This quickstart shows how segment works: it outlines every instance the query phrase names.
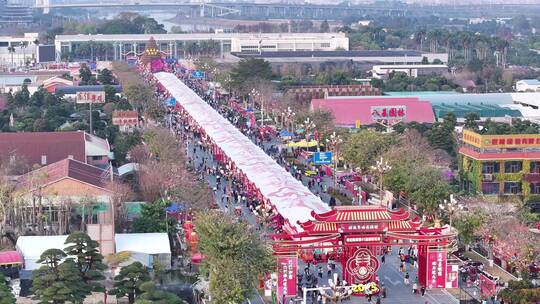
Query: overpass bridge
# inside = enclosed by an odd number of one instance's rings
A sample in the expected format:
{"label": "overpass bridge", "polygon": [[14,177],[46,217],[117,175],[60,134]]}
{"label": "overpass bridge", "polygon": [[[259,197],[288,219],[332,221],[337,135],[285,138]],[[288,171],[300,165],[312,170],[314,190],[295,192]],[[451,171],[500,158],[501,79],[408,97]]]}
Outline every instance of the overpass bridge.
{"label": "overpass bridge", "polygon": [[526,12],[533,14],[540,14],[540,6],[531,4],[514,4],[510,3],[493,5],[480,4],[456,5],[410,5],[403,3],[393,3],[389,5],[377,3],[373,4],[350,5],[344,4],[336,5],[332,4],[324,5],[306,4],[262,3],[234,3],[219,1],[176,2],[172,0],[135,0],[103,1],[105,0],[82,2],[60,2],[52,0],[36,0],[34,8],[43,10],[47,14],[51,9],[74,8],[89,9],[112,8],[125,8],[135,10],[162,9],[170,11],[174,9],[185,16],[198,17],[217,17],[267,19],[313,19],[317,20],[328,19],[341,19],[346,16],[352,15],[359,16],[376,13],[391,16],[420,15],[433,14],[449,16],[466,15],[470,17],[477,16],[486,16],[500,14],[507,16],[522,14]]}

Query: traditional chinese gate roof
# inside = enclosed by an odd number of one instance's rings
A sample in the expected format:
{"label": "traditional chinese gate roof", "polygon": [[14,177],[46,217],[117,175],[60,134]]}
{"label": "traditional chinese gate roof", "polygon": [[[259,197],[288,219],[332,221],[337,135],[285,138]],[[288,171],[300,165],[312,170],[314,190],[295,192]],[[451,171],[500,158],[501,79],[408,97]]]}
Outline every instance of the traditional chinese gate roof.
{"label": "traditional chinese gate roof", "polygon": [[410,213],[402,209],[395,211],[391,211],[385,208],[374,207],[344,206],[340,206],[328,212],[318,214],[312,211],[313,220],[306,222],[300,224],[306,233],[311,234],[320,234],[346,232],[354,233],[355,232],[381,232],[385,231],[396,232],[412,232],[417,230],[420,226],[420,222],[416,219],[411,219]]}
{"label": "traditional chinese gate roof", "polygon": [[338,223],[353,222],[392,221],[396,221],[405,220],[410,218],[410,213],[402,209],[395,211],[391,211],[386,208],[363,206],[339,206],[327,212],[318,214],[312,211],[312,215],[316,221]]}

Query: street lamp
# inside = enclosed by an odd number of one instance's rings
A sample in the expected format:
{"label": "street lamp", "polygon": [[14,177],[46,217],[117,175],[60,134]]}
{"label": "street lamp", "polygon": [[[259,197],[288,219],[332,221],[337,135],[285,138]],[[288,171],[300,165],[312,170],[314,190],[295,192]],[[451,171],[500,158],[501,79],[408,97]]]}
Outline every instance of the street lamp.
{"label": "street lamp", "polygon": [[454,214],[459,211],[464,209],[463,205],[458,203],[453,194],[450,195],[450,200],[448,201],[445,199],[442,204],[439,204],[439,208],[443,211],[447,213],[449,217],[449,226],[452,227],[452,219]]}
{"label": "street lamp", "polygon": [[[358,204],[361,205],[362,205],[362,197],[363,199],[362,192],[362,188],[360,184],[355,184],[354,189],[356,192],[357,190],[358,200]],[[356,173],[360,175],[361,173],[361,169],[360,167],[356,167],[354,170]]]}
{"label": "street lamp", "polygon": [[[295,115],[296,115],[290,107],[287,107],[287,110],[281,113],[282,115],[282,120],[285,121],[285,124],[286,126],[288,132],[290,127],[291,129],[294,119]],[[283,125],[283,122],[282,123]]]}
{"label": "street lamp", "polygon": [[[379,197],[380,195],[380,202],[382,206],[383,198],[383,192],[384,194],[383,185],[383,178],[385,173],[389,172],[392,168],[388,163],[388,162],[384,160],[382,156],[381,156],[380,160],[376,161],[376,164],[372,166],[371,167],[372,170],[377,172],[378,174],[379,172],[379,182],[380,192]],[[388,207],[388,201],[387,203],[387,209]]]}
{"label": "street lamp", "polygon": [[334,132],[330,135],[330,137],[326,139],[327,144],[328,148],[332,150],[334,155],[333,154],[334,168],[334,189],[337,185],[337,172],[338,156],[339,146],[343,141],[340,135],[339,135]]}
{"label": "street lamp", "polygon": [[[328,279],[329,288],[319,288],[319,292],[324,299],[331,301],[331,303],[340,303],[344,299],[351,296],[353,292],[351,286],[346,286],[346,282],[343,282],[343,285],[338,285],[338,274],[335,272],[333,278]],[[327,293],[328,290],[331,293]]]}
{"label": "street lamp", "polygon": [[308,116],[301,126],[304,130],[306,138],[306,141],[309,141],[309,136],[312,130],[313,130],[317,127],[316,126],[313,121],[312,122]]}

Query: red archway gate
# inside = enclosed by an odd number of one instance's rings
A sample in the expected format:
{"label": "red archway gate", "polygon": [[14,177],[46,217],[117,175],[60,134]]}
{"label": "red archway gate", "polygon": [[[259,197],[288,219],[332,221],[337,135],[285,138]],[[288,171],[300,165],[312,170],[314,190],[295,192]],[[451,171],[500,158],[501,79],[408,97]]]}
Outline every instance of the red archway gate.
{"label": "red archway gate", "polygon": [[424,227],[418,217],[414,217],[408,212],[402,209],[395,211],[391,211],[385,208],[366,206],[339,206],[327,212],[319,214],[312,212],[312,220],[299,224],[303,231],[293,234],[284,233],[277,236],[273,248],[276,255],[287,255],[313,251],[317,249],[327,251],[342,267],[344,280],[352,284],[374,281],[379,265],[377,256],[383,255],[388,246],[399,246],[403,247],[416,246],[418,253],[418,272],[419,284],[428,288],[436,288],[443,287],[446,274],[446,251],[455,235],[450,233],[444,233],[442,228]]}

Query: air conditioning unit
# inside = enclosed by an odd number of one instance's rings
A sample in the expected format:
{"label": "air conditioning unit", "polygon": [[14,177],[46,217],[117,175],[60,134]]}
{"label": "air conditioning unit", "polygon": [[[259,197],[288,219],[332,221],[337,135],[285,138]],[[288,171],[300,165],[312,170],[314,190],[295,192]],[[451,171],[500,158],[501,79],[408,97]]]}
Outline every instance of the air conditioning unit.
{"label": "air conditioning unit", "polygon": [[483,181],[493,181],[493,174],[483,174]]}

